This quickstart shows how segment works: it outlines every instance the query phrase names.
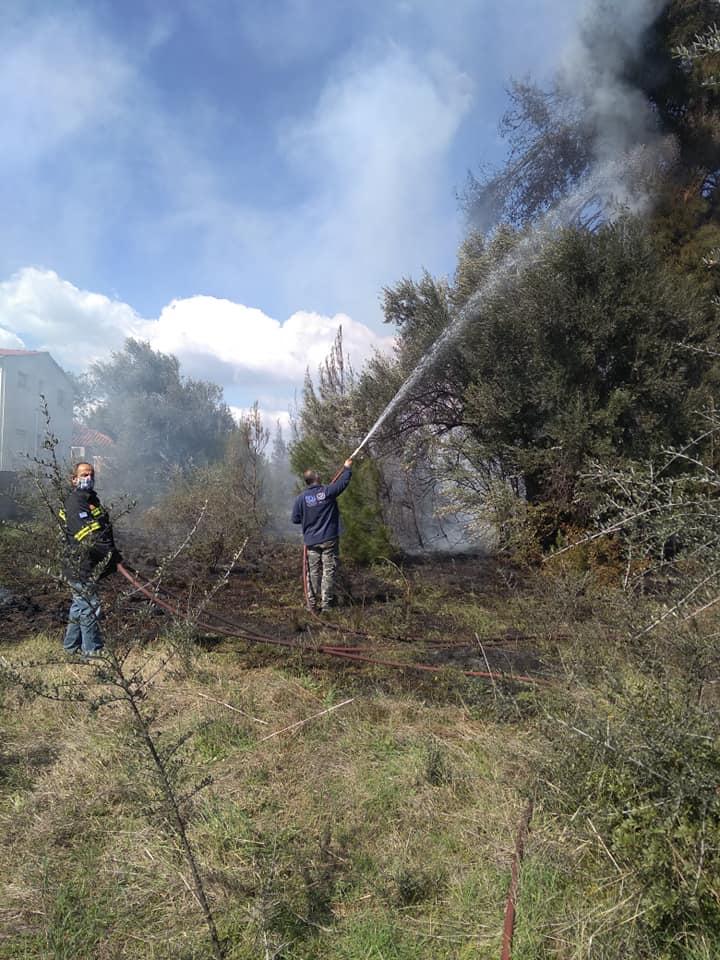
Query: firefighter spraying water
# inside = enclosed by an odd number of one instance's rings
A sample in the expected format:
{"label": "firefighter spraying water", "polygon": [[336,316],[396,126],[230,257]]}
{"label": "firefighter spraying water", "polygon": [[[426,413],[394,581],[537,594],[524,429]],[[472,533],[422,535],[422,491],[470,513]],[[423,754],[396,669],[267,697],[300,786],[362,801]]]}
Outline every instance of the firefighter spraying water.
{"label": "firefighter spraying water", "polygon": [[351,479],[352,458],[348,458],[339,474],[327,485],[322,484],[316,470],[310,469],[306,470],[303,477],[306,488],[294,501],[291,518],[293,523],[301,524],[304,544],[304,578],[306,602],[309,611],[320,613],[335,605],[335,580],[339,556],[339,539],[342,532],[342,525],[336,500],[347,487]]}

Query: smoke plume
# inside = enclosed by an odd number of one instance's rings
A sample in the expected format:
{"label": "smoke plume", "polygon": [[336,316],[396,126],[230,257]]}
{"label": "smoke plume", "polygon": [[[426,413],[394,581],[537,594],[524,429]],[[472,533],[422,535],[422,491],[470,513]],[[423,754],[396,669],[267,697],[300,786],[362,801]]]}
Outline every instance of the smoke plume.
{"label": "smoke plume", "polygon": [[591,131],[594,159],[600,163],[617,159],[636,147],[649,144],[659,139],[656,122],[646,96],[633,82],[633,76],[642,58],[648,32],[666,4],[666,0],[593,0],[581,22],[580,31],[565,57],[558,74],[558,86],[563,92],[576,98],[582,111],[583,126]]}

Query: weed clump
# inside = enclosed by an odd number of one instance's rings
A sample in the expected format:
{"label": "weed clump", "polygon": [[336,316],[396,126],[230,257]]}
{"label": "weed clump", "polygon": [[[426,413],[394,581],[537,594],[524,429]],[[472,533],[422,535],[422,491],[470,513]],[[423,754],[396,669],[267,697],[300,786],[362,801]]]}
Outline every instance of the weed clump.
{"label": "weed clump", "polygon": [[392,878],[396,902],[401,906],[412,906],[434,898],[442,892],[446,882],[446,877],[444,871],[437,871],[415,865],[400,864],[396,869]]}

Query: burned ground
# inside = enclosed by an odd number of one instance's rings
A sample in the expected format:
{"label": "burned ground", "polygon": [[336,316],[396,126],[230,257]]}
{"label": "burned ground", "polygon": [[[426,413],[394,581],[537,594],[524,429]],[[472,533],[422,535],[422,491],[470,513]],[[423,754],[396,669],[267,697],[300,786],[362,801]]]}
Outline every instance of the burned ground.
{"label": "burned ground", "polygon": [[[302,554],[294,547],[273,545],[270,559],[259,550],[253,560],[242,559],[226,576],[222,569],[209,570],[188,562],[175,562],[157,583],[157,558],[140,549],[126,567],[184,619],[197,621],[193,635],[197,645],[218,655],[245,650],[252,664],[276,663],[288,654],[263,644],[263,636],[311,649],[324,644],[367,650],[376,660],[399,656],[404,661],[463,671],[548,675],[557,637],[527,631],[523,623],[508,619],[504,630],[487,629],[494,616],[485,623],[477,615],[478,607],[497,610],[515,589],[513,571],[483,556],[411,558],[402,564],[384,562],[372,569],[341,568],[338,607],[319,618],[305,611],[302,587]],[[5,588],[0,608],[0,629],[6,642],[21,642],[38,632],[56,635],[59,647],[67,615],[67,590],[63,584],[38,575],[37,571],[15,571],[12,589]],[[166,630],[173,614],[153,603],[118,572],[101,583],[107,630],[114,632],[131,622],[135,641],[148,645]],[[209,601],[205,599],[219,579],[223,581]],[[338,662],[326,664],[328,669],[348,669]],[[362,672],[362,662],[350,668]]]}

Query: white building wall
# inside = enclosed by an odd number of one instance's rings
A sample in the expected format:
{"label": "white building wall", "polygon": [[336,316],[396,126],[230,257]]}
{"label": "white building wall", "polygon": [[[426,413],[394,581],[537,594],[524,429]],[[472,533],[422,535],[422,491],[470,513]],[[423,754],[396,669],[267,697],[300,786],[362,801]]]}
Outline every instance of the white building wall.
{"label": "white building wall", "polygon": [[72,438],[72,409],[73,401],[72,384],[48,353],[0,356],[0,470],[20,470],[33,466],[28,457],[42,457],[45,452],[43,446],[46,433],[46,424],[41,408],[41,394],[46,397],[50,419],[50,430],[57,439],[56,456],[60,462],[69,461]]}

